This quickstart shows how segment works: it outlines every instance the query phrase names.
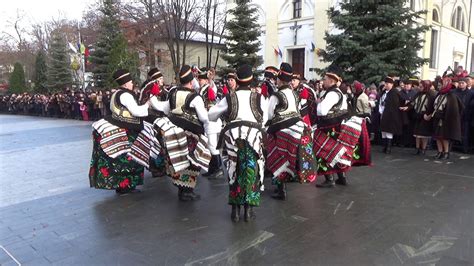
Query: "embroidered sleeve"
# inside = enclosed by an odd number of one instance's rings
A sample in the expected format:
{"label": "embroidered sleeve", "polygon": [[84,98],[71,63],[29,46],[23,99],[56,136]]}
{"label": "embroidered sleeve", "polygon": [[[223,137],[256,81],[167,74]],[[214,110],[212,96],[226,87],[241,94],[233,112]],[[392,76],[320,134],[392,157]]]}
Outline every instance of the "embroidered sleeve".
{"label": "embroidered sleeve", "polygon": [[336,92],[332,92],[332,91],[328,93],[327,93],[324,98],[322,102],[318,104],[317,109],[317,114],[321,116],[326,116],[334,105],[336,105],[339,101],[339,96]]}
{"label": "embroidered sleeve", "polygon": [[161,111],[167,115],[169,114],[170,110],[170,105],[168,101],[160,101],[156,98],[158,97],[152,97],[150,100],[151,104],[153,109],[160,111]]}
{"label": "embroidered sleeve", "polygon": [[146,104],[139,106],[136,101],[134,97],[129,93],[122,93],[120,96],[120,100],[122,104],[126,107],[131,114],[136,117],[144,117],[148,116],[148,110],[149,106],[150,105]]}
{"label": "embroidered sleeve", "polygon": [[215,105],[210,108],[208,116],[210,121],[217,121],[217,120],[221,115],[223,113],[228,109],[227,99],[225,98],[223,98],[223,99],[219,101],[219,103]]}
{"label": "embroidered sleeve", "polygon": [[202,122],[205,129],[207,129],[209,122],[208,112],[206,108],[205,107],[202,97],[198,96],[194,98],[190,103],[190,107],[195,109],[198,117],[201,122]]}

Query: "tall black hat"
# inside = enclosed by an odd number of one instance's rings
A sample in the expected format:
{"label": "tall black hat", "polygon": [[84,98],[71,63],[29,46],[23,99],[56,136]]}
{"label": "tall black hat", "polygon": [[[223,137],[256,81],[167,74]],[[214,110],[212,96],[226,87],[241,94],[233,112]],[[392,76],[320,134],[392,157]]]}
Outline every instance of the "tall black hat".
{"label": "tall black hat", "polygon": [[250,84],[253,79],[253,76],[252,67],[249,65],[246,64],[241,66],[237,69],[237,80],[236,80],[239,85],[246,85]]}
{"label": "tall black hat", "polygon": [[119,86],[121,86],[132,80],[132,78],[128,70],[122,69],[118,69],[113,75],[114,81],[116,81],[117,82]]}
{"label": "tall black hat", "polygon": [[148,73],[148,76],[150,80],[157,79],[163,76],[163,74],[158,70],[159,69],[155,67],[151,69],[150,69]]}
{"label": "tall black hat", "polygon": [[277,68],[273,66],[267,66],[264,71],[264,76],[265,78],[269,78],[276,79],[278,75],[278,68]]}
{"label": "tall black hat", "polygon": [[209,79],[208,74],[208,69],[206,68],[201,68],[200,70],[199,68],[198,75],[198,79]]}
{"label": "tall black hat", "polygon": [[280,70],[278,75],[278,79],[279,79],[286,82],[290,82],[292,78],[293,74],[293,70],[291,65],[287,63],[283,62],[280,66]]}
{"label": "tall black hat", "polygon": [[180,83],[183,84],[189,83],[189,82],[193,80],[194,77],[192,71],[191,67],[188,65],[183,65],[179,73]]}

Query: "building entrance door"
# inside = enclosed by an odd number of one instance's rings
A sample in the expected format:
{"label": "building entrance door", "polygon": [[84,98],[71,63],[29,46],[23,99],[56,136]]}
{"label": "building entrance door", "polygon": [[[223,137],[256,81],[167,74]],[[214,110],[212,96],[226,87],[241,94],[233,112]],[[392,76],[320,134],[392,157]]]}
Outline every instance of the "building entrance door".
{"label": "building entrance door", "polygon": [[303,48],[299,49],[296,49],[292,50],[292,61],[293,73],[298,74],[299,74],[302,76],[304,76],[305,64],[304,66],[305,58],[305,49]]}

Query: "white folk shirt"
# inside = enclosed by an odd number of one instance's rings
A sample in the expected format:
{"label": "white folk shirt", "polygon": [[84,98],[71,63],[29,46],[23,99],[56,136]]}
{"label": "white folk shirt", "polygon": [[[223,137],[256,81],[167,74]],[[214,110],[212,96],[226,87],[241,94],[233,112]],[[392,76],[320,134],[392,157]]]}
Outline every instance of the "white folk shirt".
{"label": "white folk shirt", "polygon": [[121,104],[125,106],[131,114],[135,117],[144,117],[148,116],[148,112],[149,104],[147,103],[143,105],[138,105],[135,99],[132,94],[128,93],[122,93],[120,96],[120,100]]}
{"label": "white folk shirt", "polygon": [[[323,95],[324,99],[317,105],[317,115],[320,116],[324,116],[328,115],[329,111],[338,103],[340,99],[338,93],[333,91],[328,92],[328,94],[325,90]],[[347,110],[348,106],[347,105],[346,95],[345,95],[341,92],[343,98],[342,101],[341,106],[341,110]]]}
{"label": "white folk shirt", "polygon": [[379,105],[379,113],[382,114],[383,114],[385,107],[385,102],[387,95],[388,91],[385,91],[381,97]]}
{"label": "white folk shirt", "polygon": [[[211,107],[209,111],[209,119],[212,121],[216,121],[228,108],[227,100],[228,99],[224,98],[222,100],[218,102],[215,106]],[[262,126],[263,124],[264,126],[268,119],[268,104],[267,100],[263,97],[261,97],[260,105],[261,109],[263,112],[263,121]],[[252,113],[249,109],[248,112],[249,117],[248,121],[252,121],[251,116],[252,118]],[[239,106],[239,109],[244,108],[241,106]],[[245,118],[246,117],[241,118],[244,120]]]}
{"label": "white folk shirt", "polygon": [[[203,124],[205,130],[208,131],[209,121],[208,113],[205,107],[202,97],[195,97],[190,103],[190,107],[195,109],[198,117],[199,119]],[[151,104],[154,109],[162,112],[166,115],[168,115],[170,111],[170,106],[169,101],[158,101],[157,97],[152,97],[150,100]]]}

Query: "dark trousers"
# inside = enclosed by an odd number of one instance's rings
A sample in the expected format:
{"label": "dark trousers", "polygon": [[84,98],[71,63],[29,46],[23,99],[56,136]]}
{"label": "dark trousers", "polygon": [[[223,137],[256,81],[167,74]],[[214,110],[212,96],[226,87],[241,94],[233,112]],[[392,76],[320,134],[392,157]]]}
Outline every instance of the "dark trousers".
{"label": "dark trousers", "polygon": [[469,153],[471,148],[470,142],[471,132],[471,128],[469,122],[470,121],[463,121],[462,126],[462,151],[465,153]]}

